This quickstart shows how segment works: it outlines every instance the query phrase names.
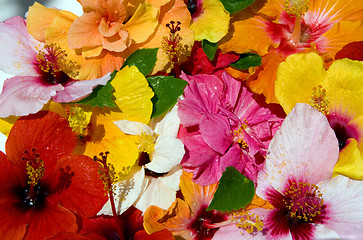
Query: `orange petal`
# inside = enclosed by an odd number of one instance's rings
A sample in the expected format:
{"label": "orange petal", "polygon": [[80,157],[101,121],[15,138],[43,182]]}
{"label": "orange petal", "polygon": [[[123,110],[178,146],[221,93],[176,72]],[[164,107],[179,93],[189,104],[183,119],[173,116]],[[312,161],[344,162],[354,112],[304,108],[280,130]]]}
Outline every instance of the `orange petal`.
{"label": "orange petal", "polygon": [[180,179],[180,188],[182,193],[184,197],[185,202],[187,202],[190,207],[192,212],[196,214],[203,206],[209,205],[217,188],[218,184],[218,183],[213,184],[208,186],[201,186],[195,183],[191,180],[192,178],[192,174],[184,172]]}
{"label": "orange petal", "polygon": [[56,9],[51,8],[47,8],[40,4],[36,2],[35,1],[34,5],[29,7],[29,9],[27,19],[27,28],[29,33],[38,40],[42,42],[45,42],[45,38],[44,33],[45,29],[53,22],[53,20],[57,15],[59,11]]}
{"label": "orange petal", "polygon": [[184,201],[178,198],[177,198],[175,202],[170,206],[168,210],[163,210],[160,208],[155,206],[151,206],[145,211],[144,216],[144,229],[150,234],[162,230],[166,228],[170,230],[174,235],[179,235],[183,236],[187,231],[189,225],[191,221],[192,215],[190,211],[189,205]]}
{"label": "orange petal", "polygon": [[98,12],[88,12],[90,13],[85,13],[80,17],[76,19],[69,30],[68,39],[69,46],[72,48],[93,47],[102,45],[103,37],[98,29],[99,24],[98,24],[102,17]]}
{"label": "orange petal", "polygon": [[175,0],[174,5],[168,4],[161,7],[159,17],[160,24],[157,27],[156,34],[141,47],[146,48],[159,48],[157,55],[157,61],[152,74],[153,74],[159,71],[168,72],[170,71],[170,65],[168,56],[165,51],[161,47],[161,43],[164,37],[169,37],[169,30],[165,25],[171,21],[177,21],[181,22],[181,29],[178,33],[182,38],[181,43],[183,47],[180,55],[179,56],[179,62],[183,62],[186,61],[188,56],[190,55],[192,46],[194,42],[194,38],[193,31],[189,28],[191,17],[186,5],[183,0]]}
{"label": "orange petal", "polygon": [[348,43],[356,41],[363,41],[363,21],[341,21],[333,25],[333,28],[326,32],[323,36],[326,41],[325,47],[322,49],[329,52],[333,56],[340,50]]}
{"label": "orange petal", "polygon": [[158,24],[158,9],[151,5],[146,3],[141,3],[138,7],[135,12],[132,16],[130,20],[124,25],[123,29],[129,32],[130,36],[136,43],[140,43],[146,41],[150,35],[154,32]]}
{"label": "orange petal", "polygon": [[331,21],[352,20],[363,20],[363,2],[354,0],[338,0],[334,1],[326,0],[315,0],[313,1],[309,1],[309,11],[322,15],[326,14],[331,17]]}
{"label": "orange petal", "polygon": [[250,14],[246,13],[238,19],[233,18],[233,31],[230,31],[221,41],[220,48],[223,52],[227,52],[234,51],[238,53],[243,53],[252,51],[256,51],[259,55],[264,55],[268,53],[268,48],[270,45],[274,45],[272,41],[268,35],[265,29],[266,28],[264,19],[258,16],[254,16]]}

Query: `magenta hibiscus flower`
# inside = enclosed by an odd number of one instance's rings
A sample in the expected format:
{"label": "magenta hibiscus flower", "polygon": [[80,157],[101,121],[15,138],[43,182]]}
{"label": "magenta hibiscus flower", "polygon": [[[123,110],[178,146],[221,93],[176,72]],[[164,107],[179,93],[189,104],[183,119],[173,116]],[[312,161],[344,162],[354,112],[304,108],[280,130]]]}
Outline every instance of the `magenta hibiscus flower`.
{"label": "magenta hibiscus flower", "polygon": [[250,179],[256,180],[256,176],[261,164],[264,160],[269,142],[282,121],[259,97],[251,92],[239,82],[223,71],[219,76],[202,74],[193,76],[181,75],[181,77],[189,83],[184,92],[184,99],[179,101],[178,115],[184,128],[181,129],[179,136],[187,148],[187,152],[182,162],[183,168],[187,171],[193,173],[193,180],[203,186],[212,184],[218,181],[226,167],[233,166]]}
{"label": "magenta hibiscus flower", "polygon": [[7,56],[0,59],[0,69],[7,73],[17,75],[4,81],[2,92],[0,94],[0,117],[6,117],[10,115],[22,116],[38,112],[52,97],[55,102],[69,102],[77,100],[90,94],[96,85],[105,85],[110,78],[110,73],[98,79],[83,81],[79,81],[72,78],[65,74],[77,68],[77,64],[67,60],[67,56],[65,52],[57,46],[44,44],[34,39],[27,31],[25,20],[20,17],[12,17],[4,22],[0,22],[0,40],[1,44],[0,51],[0,56]]}
{"label": "magenta hibiscus flower", "polygon": [[298,103],[286,118],[271,142],[269,148],[269,154],[266,159],[264,167],[259,173],[258,177],[256,193],[270,202],[275,208],[260,215],[264,223],[263,231],[269,235],[271,239],[360,239],[363,234],[362,223],[363,201],[363,182],[355,181],[343,176],[338,176],[331,179],[334,167],[338,159],[339,153],[338,141],[325,116],[315,109],[306,104]]}

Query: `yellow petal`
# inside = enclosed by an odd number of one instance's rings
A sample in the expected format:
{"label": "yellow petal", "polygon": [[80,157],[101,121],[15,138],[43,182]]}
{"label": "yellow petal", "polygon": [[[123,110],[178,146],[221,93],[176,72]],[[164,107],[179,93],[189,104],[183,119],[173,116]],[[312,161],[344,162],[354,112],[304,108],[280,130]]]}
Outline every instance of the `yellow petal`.
{"label": "yellow petal", "polygon": [[115,78],[113,79],[111,83],[115,90],[114,95],[116,99],[115,102],[121,111],[113,113],[120,119],[126,119],[132,121],[141,122],[145,124],[149,122],[152,111],[152,103],[150,99],[153,97],[154,93],[149,86],[147,81],[143,74],[134,66],[130,67],[126,66],[116,74]]}
{"label": "yellow petal", "polygon": [[297,103],[308,103],[313,91],[313,87],[321,85],[324,79],[326,72],[323,66],[323,60],[318,54],[314,53],[302,54],[294,54],[287,57],[285,62],[282,62],[279,66],[277,73],[275,84],[275,94],[278,101],[287,115]]}
{"label": "yellow petal", "polygon": [[139,155],[138,146],[125,134],[114,124],[114,118],[107,113],[103,114],[102,111],[106,111],[104,108],[98,111],[94,111],[91,120],[92,127],[91,140],[82,145],[78,144],[74,152],[83,154],[92,157],[99,154],[101,152],[109,151],[108,159],[106,160],[114,166],[116,172],[125,172],[125,169],[131,168],[135,163]]}
{"label": "yellow petal", "polygon": [[342,175],[346,176],[353,179],[359,180],[363,180],[363,159],[362,155],[357,146],[357,141],[352,138],[347,140],[347,145],[341,150],[338,161],[336,164],[335,169],[334,167],[333,177],[339,174]]}
{"label": "yellow petal", "polygon": [[14,116],[10,116],[6,118],[0,118],[0,132],[7,136],[8,136],[13,125],[18,118],[19,117]]}
{"label": "yellow petal", "polygon": [[140,43],[146,41],[149,36],[154,32],[156,27],[158,24],[158,9],[151,5],[146,3],[141,3],[129,21],[124,25],[123,29],[129,32],[131,39],[133,39],[136,43]]}
{"label": "yellow petal", "polygon": [[331,29],[325,33],[322,36],[326,43],[322,44],[323,46],[321,51],[327,51],[333,58],[337,52],[343,48],[347,43],[357,41],[363,41],[363,21],[340,21],[342,22],[335,23]]}
{"label": "yellow petal", "polygon": [[[224,8],[223,4],[218,0],[204,0],[202,4],[203,8],[201,15],[194,19],[192,24],[190,26],[191,29],[194,30],[195,40],[200,41],[205,39],[211,42],[218,42],[221,38],[227,34],[229,26],[230,14]],[[218,19],[218,21],[215,20]]]}
{"label": "yellow petal", "polygon": [[363,78],[363,61],[358,61],[346,59],[340,59],[335,61],[334,61],[327,71],[327,74],[323,84],[327,91],[327,95],[329,98],[330,106],[344,113],[347,112],[353,113],[357,116],[359,115],[363,115],[363,86],[362,82]]}

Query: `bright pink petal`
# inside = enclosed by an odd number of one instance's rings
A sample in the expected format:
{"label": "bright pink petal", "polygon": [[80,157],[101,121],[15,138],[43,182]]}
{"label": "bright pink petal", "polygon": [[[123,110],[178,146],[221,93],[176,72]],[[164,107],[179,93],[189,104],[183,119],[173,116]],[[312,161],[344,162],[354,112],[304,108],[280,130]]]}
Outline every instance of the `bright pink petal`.
{"label": "bright pink petal", "polygon": [[106,83],[111,79],[110,74],[106,74],[105,76],[100,78],[89,80],[78,81],[74,81],[70,82],[64,86],[64,90],[62,91],[58,91],[56,95],[52,98],[56,102],[70,102],[78,100],[87,96],[91,93],[96,86],[101,85],[106,85]]}
{"label": "bright pink petal", "polygon": [[298,103],[286,118],[270,143],[269,150],[269,154],[266,159],[264,168],[261,170],[258,176],[258,186],[256,190],[257,194],[262,197],[265,196],[266,189],[271,186],[282,193],[288,179],[292,177],[300,181],[313,184],[331,178],[335,164],[339,155],[338,141],[325,116],[315,109],[306,104]]}
{"label": "bright pink petal", "polygon": [[[0,47],[0,56],[2,56],[0,59],[0,69],[7,73],[23,76],[38,76],[37,68],[35,67],[34,62],[36,59],[37,53],[34,49],[30,39],[32,38],[29,34],[27,30],[25,20],[18,16],[9,19],[4,22],[0,22],[0,42],[2,43]],[[32,41],[36,41],[33,38]]]}
{"label": "bright pink petal", "polygon": [[211,148],[219,153],[224,154],[231,145],[232,143],[232,134],[230,126],[227,118],[223,116],[219,115],[214,115],[206,113],[202,117],[199,126],[199,130],[205,143]]}
{"label": "bright pink petal", "polygon": [[214,113],[218,112],[218,107],[220,100],[220,95],[223,90],[223,84],[216,76],[210,75],[206,75],[188,76],[182,73],[181,78],[189,82],[189,84],[186,88],[184,92],[185,99],[179,102],[178,115],[180,119],[183,123],[185,127],[193,126],[199,124],[200,119],[205,112]]}
{"label": "bright pink petal", "polygon": [[349,178],[339,175],[338,176],[320,183],[318,185],[320,191],[323,195],[324,202],[328,207],[325,225],[336,232],[339,235],[340,239],[360,239],[363,234],[363,193],[363,182],[361,181],[350,180]]}
{"label": "bright pink petal", "polygon": [[[220,162],[219,155],[209,147],[203,140],[201,136],[196,134],[185,136],[182,139],[183,143],[188,149],[181,164],[186,172],[193,172],[193,181],[199,185],[206,186],[218,182],[219,179],[222,173],[220,169]],[[186,134],[186,129],[181,127],[181,134]],[[193,158],[188,157],[192,153]]]}
{"label": "bright pink petal", "polygon": [[44,85],[39,77],[23,76],[24,77],[18,76],[6,80],[4,84],[2,93],[0,95],[0,117],[7,117],[11,115],[19,116],[23,116],[27,115],[31,113],[35,113],[42,109],[43,106],[50,100],[52,96],[56,95],[56,92],[63,90],[63,86],[59,84],[55,85]]}

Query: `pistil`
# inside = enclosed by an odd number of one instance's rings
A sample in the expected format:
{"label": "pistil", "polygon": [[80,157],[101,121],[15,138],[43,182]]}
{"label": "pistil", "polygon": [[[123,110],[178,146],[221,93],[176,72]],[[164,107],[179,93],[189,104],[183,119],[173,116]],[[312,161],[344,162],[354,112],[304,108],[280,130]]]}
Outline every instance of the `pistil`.
{"label": "pistil", "polygon": [[295,17],[295,21],[294,28],[293,32],[291,36],[291,40],[294,45],[296,45],[300,44],[301,34],[301,20],[304,14],[307,12],[308,8],[308,0],[284,0],[284,5],[286,13],[293,17]]}
{"label": "pistil", "polygon": [[102,152],[99,154],[101,158],[94,156],[94,161],[99,162],[101,165],[98,171],[100,175],[100,177],[104,184],[104,187],[108,196],[110,200],[111,208],[117,232],[120,240],[125,238],[124,237],[122,226],[116,210],[114,198],[114,190],[113,183],[116,183],[119,179],[112,164],[108,163],[107,162],[107,155],[110,153],[107,151],[104,153]]}

